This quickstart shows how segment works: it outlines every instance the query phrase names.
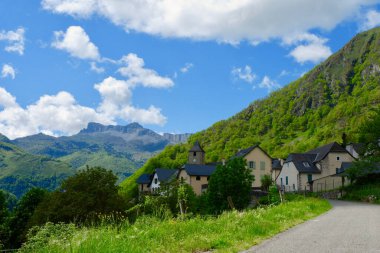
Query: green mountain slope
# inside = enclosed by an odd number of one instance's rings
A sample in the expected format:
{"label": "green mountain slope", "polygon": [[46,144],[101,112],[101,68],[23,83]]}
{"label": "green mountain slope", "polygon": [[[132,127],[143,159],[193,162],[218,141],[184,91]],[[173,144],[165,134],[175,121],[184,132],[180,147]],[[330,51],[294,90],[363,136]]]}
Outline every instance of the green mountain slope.
{"label": "green mountain slope", "polygon": [[164,149],[165,146],[172,142],[180,141],[187,139],[188,135],[172,135],[162,136],[136,123],[132,123],[125,126],[106,126],[96,123],[89,123],[87,128],[82,130],[77,134],[72,136],[54,137],[41,134],[34,135],[16,139],[11,142],[20,147],[33,154],[48,156],[70,164],[75,169],[81,169],[87,166],[101,166],[112,171],[119,177],[120,181],[126,178],[139,168],[151,157]]}
{"label": "green mountain slope", "polygon": [[228,158],[240,149],[258,143],[272,156],[285,158],[290,152],[301,152],[313,148],[331,141],[340,141],[342,134],[346,133],[350,141],[355,141],[358,137],[358,129],[373,115],[373,108],[379,108],[380,102],[380,27],[357,35],[339,51],[299,79],[279,90],[272,93],[266,98],[254,102],[245,109],[229,119],[218,122],[209,128],[195,134],[190,137],[187,145],[166,148],[161,154],[150,160],[132,176],[122,183],[126,195],[132,195],[136,188],[135,179],[143,173],[150,172],[156,167],[174,167],[186,161],[186,151],[195,140],[201,141],[206,152],[206,161],[216,161],[222,158]]}
{"label": "green mountain slope", "polygon": [[27,153],[20,148],[10,143],[0,141],[0,189],[7,191],[19,197],[21,196],[30,189],[34,187],[40,187],[52,190],[59,186],[62,180],[73,174],[74,170],[66,163],[62,162],[43,156],[34,155]]}

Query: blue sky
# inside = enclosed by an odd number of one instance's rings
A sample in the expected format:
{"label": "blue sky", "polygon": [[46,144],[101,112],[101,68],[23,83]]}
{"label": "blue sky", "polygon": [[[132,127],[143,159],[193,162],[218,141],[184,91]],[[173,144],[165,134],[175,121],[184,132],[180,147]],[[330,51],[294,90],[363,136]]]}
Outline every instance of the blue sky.
{"label": "blue sky", "polygon": [[280,88],[296,79],[335,52],[359,32],[380,25],[379,1],[366,0],[323,0],[319,1],[299,0],[278,1],[272,0],[166,0],[158,1],[136,0],[125,1],[113,0],[1,0],[0,6],[0,132],[12,139],[41,132],[52,135],[71,135],[84,128],[90,120],[106,124],[125,124],[135,121],[158,132],[184,133],[200,131],[220,120],[226,119],[243,109],[256,99],[264,98],[272,91]]}

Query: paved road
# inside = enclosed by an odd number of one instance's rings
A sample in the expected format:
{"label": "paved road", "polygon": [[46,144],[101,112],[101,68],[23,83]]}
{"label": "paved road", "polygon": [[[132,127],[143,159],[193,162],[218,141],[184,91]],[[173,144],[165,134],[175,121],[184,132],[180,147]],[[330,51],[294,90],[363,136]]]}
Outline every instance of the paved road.
{"label": "paved road", "polygon": [[374,205],[362,203],[339,201],[330,201],[334,208],[322,215],[286,231],[244,252],[252,252],[263,253],[300,252],[304,253],[311,252],[316,252],[320,253],[329,252],[335,253],[348,252],[369,253],[380,252],[380,205]]}

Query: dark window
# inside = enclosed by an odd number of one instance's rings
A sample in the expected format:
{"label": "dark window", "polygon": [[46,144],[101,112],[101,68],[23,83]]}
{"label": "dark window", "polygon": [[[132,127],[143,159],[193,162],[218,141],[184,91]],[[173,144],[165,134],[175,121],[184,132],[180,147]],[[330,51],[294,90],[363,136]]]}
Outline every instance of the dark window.
{"label": "dark window", "polygon": [[295,190],[295,184],[293,184],[293,190]]}
{"label": "dark window", "polygon": [[158,180],[157,181],[157,177],[154,181],[155,184],[157,184]]}
{"label": "dark window", "polygon": [[283,184],[283,178],[280,178],[281,182],[281,187]]}
{"label": "dark window", "polygon": [[340,157],[338,156],[336,158],[338,162],[340,159]]}
{"label": "dark window", "polygon": [[196,156],[196,152],[193,152],[193,156]]}
{"label": "dark window", "polygon": [[255,169],[256,167],[256,163],[253,161],[249,161],[249,168],[251,169]]}
{"label": "dark window", "polygon": [[312,180],[312,174],[308,174],[308,182],[311,182]]}
{"label": "dark window", "polygon": [[196,176],[196,180],[199,181],[201,180],[201,177],[200,176]]}
{"label": "dark window", "polygon": [[208,175],[207,180],[208,181],[209,181],[210,177]]}
{"label": "dark window", "polygon": [[288,176],[286,176],[286,185],[288,185]]}

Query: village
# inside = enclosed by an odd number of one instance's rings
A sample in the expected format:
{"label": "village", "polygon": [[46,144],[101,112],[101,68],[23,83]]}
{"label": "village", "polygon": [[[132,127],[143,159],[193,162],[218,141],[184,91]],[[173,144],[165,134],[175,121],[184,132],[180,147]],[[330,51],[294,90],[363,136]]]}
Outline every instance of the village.
{"label": "village", "polygon": [[[352,143],[348,144],[344,147],[336,142],[333,142],[304,153],[291,153],[286,159],[274,158],[258,145],[239,150],[234,157],[240,157],[246,160],[247,167],[251,172],[255,179],[252,183],[252,192],[256,192],[264,190],[260,179],[265,176],[269,176],[278,189],[284,192],[324,192],[341,188],[342,186],[346,186],[350,183],[344,172],[349,168],[362,152],[363,145],[356,143]],[[137,180],[140,195],[143,194],[154,194],[159,192],[160,185],[174,180],[178,180],[186,183],[191,186],[195,194],[199,196],[207,190],[208,186],[208,182],[218,165],[225,165],[225,160],[218,163],[205,163],[205,152],[200,144],[197,140],[188,152],[188,161],[179,169],[156,168],[153,174],[142,174]]]}

